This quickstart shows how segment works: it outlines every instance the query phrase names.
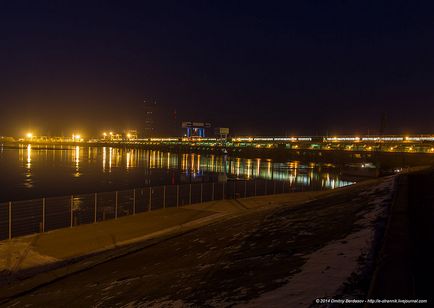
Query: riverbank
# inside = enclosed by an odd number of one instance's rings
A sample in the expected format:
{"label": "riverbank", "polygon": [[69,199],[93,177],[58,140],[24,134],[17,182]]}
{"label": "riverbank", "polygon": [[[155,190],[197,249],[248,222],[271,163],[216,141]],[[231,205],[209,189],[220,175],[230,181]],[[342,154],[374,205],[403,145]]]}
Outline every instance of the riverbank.
{"label": "riverbank", "polygon": [[[57,290],[56,294],[70,298],[72,306],[89,305],[96,299],[85,298],[75,292],[94,293],[100,303],[111,306],[115,303],[154,304],[164,302],[169,295],[169,302],[221,304],[247,303],[269,297],[270,292],[286,293],[278,290],[292,281],[299,281],[295,273],[303,273],[314,280],[323,281],[314,275],[341,273],[333,284],[318,284],[329,289],[319,288],[306,290],[303,294],[303,302],[317,296],[329,294],[331,289],[338,293],[342,285],[360,265],[360,258],[371,245],[372,233],[373,222],[381,215],[378,207],[385,207],[389,201],[390,185],[385,183],[386,179],[378,179],[331,191],[296,193],[212,202],[189,206],[182,209],[183,214],[163,210],[96,224],[57,231],[20,239],[30,247],[26,251],[38,253],[42,262],[31,270],[32,264],[22,261],[19,268],[10,267],[4,273],[3,285],[0,296],[3,301],[44,305],[56,303],[58,297],[48,290]],[[104,289],[125,275],[135,277],[122,287],[123,293],[108,299]],[[131,282],[141,291],[133,296],[124,287],[132,288]],[[328,258],[317,257],[325,253],[321,248],[329,252]],[[90,281],[95,279],[101,282],[96,285]],[[357,232],[368,229],[363,236]],[[328,245],[339,245],[330,250]],[[62,290],[57,287],[61,281]],[[350,243],[350,248],[343,242]],[[41,273],[40,269],[49,270]]]}
{"label": "riverbank", "polygon": [[[327,191],[319,191],[254,197],[238,200],[224,200],[191,205],[180,208],[163,209],[151,212],[147,212],[112,220],[26,236],[0,242],[0,286],[11,286],[14,291],[19,281],[19,290],[25,290],[30,289],[42,283],[46,283],[61,276],[70,274],[88,267],[131,252],[143,248],[139,243],[150,245],[157,241],[193,230],[214,222],[235,217],[249,212],[277,206],[284,200],[288,204],[296,205],[332,193]],[[0,293],[0,298],[9,294],[3,289]],[[85,264],[81,263],[85,259]]]}

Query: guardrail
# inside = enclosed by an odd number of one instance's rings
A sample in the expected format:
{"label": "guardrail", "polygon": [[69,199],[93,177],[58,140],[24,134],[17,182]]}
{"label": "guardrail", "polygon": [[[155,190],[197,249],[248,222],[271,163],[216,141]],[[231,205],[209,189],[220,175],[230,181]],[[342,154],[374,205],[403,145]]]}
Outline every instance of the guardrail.
{"label": "guardrail", "polygon": [[[211,201],[290,192],[304,190],[303,186],[293,182],[261,179],[253,180],[231,180],[227,182],[196,183],[176,185],[168,185],[152,187],[147,187],[118,191],[84,194],[0,203],[0,240],[58,229],[93,223],[106,220],[119,218],[123,216],[166,208],[174,208],[196,203]],[[323,187],[316,187],[311,189],[319,190]]]}

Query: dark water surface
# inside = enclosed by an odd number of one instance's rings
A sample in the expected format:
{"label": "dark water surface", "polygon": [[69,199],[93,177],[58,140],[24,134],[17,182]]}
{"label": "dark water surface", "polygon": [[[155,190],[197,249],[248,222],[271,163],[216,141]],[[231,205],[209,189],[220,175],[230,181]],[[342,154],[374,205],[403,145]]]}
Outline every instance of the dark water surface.
{"label": "dark water surface", "polygon": [[340,175],[339,169],[331,166],[318,165],[314,163],[304,164],[294,161],[279,163],[264,159],[248,159],[222,156],[190,154],[186,153],[181,154],[137,149],[122,149],[106,147],[38,146],[23,145],[18,148],[8,148],[0,146],[0,202],[84,193],[108,191],[148,186],[216,181],[225,174],[228,178],[249,179],[261,178],[288,181],[289,185],[307,190],[331,189],[353,183],[343,180]]}

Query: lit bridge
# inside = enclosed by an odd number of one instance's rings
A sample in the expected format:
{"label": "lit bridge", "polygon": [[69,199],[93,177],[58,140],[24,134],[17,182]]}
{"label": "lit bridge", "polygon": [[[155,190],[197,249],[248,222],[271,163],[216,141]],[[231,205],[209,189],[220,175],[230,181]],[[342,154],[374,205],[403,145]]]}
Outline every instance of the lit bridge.
{"label": "lit bridge", "polygon": [[101,139],[90,140],[91,143],[99,143],[141,145],[180,145],[198,147],[223,147],[227,149],[232,148],[280,149],[307,150],[334,150],[355,151],[376,152],[374,151],[391,152],[418,153],[434,153],[434,136],[430,135],[428,136],[392,136],[338,137],[236,137],[225,140],[221,140],[216,138],[153,138],[129,140],[123,140],[113,141]]}
{"label": "lit bridge", "polygon": [[226,154],[241,157],[258,157],[285,160],[291,159],[303,161],[312,161],[338,163],[359,162],[373,162],[386,167],[401,166],[434,165],[434,135],[401,136],[397,135],[375,136],[331,136],[263,137],[233,137],[225,140],[214,138],[180,138],[176,137],[160,138],[130,139],[126,138],[114,140],[106,138],[98,139],[82,139],[78,141],[70,138],[34,138],[30,140],[22,139],[7,143],[23,144],[28,143],[42,146],[49,145],[73,145],[134,148],[146,148],[176,153],[195,152],[199,153]]}
{"label": "lit bridge", "polygon": [[237,137],[221,140],[214,138],[153,138],[138,140],[124,140],[115,142],[104,140],[94,140],[94,142],[111,146],[116,145],[145,147],[153,149],[172,151],[224,154],[241,157],[255,157],[270,158],[278,160],[293,160],[337,163],[372,162],[385,168],[392,168],[405,166],[434,165],[434,135],[424,135],[422,136],[359,136],[313,137],[306,136],[298,137]]}

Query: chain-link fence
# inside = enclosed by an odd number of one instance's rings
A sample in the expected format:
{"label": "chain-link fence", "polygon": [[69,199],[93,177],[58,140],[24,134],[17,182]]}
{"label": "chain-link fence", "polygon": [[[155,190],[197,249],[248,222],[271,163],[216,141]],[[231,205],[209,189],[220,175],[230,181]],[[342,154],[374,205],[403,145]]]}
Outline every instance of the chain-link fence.
{"label": "chain-link fence", "polygon": [[45,198],[30,200],[0,203],[0,240],[9,239],[15,237],[85,224],[88,224],[143,212],[167,208],[181,207],[190,204],[199,203],[217,200],[229,199],[290,192],[303,190],[303,186],[297,185],[293,182],[258,179],[253,180],[231,180],[221,183],[214,182],[208,183],[198,183],[138,188],[127,190]]}

